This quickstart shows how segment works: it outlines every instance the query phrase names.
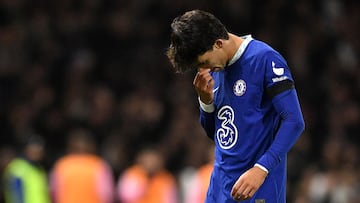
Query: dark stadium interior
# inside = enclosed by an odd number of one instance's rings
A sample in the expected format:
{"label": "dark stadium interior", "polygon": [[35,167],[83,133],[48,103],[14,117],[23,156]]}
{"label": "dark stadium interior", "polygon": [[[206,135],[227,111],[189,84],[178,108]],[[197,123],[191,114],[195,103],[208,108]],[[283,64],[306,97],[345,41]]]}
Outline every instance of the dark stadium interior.
{"label": "dark stadium interior", "polygon": [[[360,124],[360,14],[360,3],[356,0],[299,0],[295,1],[279,0],[272,1],[258,0],[225,0],[221,1],[189,0],[174,1],[166,0],[33,0],[2,0],[0,4],[0,166],[1,173],[6,164],[17,152],[27,135],[34,133],[44,136],[46,143],[45,167],[49,172],[55,161],[64,154],[67,134],[73,128],[82,127],[92,131],[98,147],[98,154],[106,160],[112,168],[116,182],[124,169],[131,165],[140,149],[153,146],[163,154],[166,167],[177,179],[180,185],[185,169],[198,168],[206,162],[211,141],[207,138],[198,121],[198,104],[192,84],[194,73],[176,74],[167,59],[165,53],[168,46],[171,20],[185,11],[193,9],[203,9],[214,13],[227,27],[229,31],[240,35],[251,34],[255,38],[266,42],[278,50],[287,60],[295,80],[307,128],[288,156],[288,202],[360,202]],[[325,180],[336,184],[328,186]],[[324,193],[319,188],[328,188]],[[0,195],[1,203],[4,195]]]}

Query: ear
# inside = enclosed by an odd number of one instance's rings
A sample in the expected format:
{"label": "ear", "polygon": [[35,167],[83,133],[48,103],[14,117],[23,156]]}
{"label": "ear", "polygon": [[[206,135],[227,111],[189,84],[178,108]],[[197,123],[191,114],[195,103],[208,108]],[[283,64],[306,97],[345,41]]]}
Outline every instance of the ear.
{"label": "ear", "polygon": [[218,49],[223,47],[223,41],[221,39],[217,39],[214,44],[214,48],[217,48]]}

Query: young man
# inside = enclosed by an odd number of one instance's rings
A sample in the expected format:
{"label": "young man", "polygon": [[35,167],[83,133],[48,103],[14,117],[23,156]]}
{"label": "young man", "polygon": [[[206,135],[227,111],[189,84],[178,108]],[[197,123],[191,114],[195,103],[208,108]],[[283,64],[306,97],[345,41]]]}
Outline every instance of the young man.
{"label": "young man", "polygon": [[196,91],[199,97],[200,109],[200,121],[207,134],[216,144],[214,169],[212,175],[205,203],[228,203],[237,201],[252,202],[282,203],[286,202],[286,155],[304,129],[304,122],[292,76],[285,60],[279,53],[263,42],[253,39],[250,35],[242,37],[229,33],[223,24],[211,14],[200,10],[192,10],[174,19],[172,23],[171,44],[168,50],[167,55],[174,68],[179,72],[184,72],[195,69],[198,71],[193,82]]}

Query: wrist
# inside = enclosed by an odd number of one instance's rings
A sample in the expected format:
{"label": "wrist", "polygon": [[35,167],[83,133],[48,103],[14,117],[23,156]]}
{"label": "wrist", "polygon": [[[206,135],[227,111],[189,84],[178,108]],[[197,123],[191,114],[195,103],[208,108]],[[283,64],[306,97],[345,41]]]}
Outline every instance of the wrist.
{"label": "wrist", "polygon": [[259,169],[264,172],[265,178],[267,176],[269,172],[268,169],[261,165],[257,163],[253,166]]}
{"label": "wrist", "polygon": [[211,113],[215,111],[215,107],[212,101],[208,104],[207,104],[202,101],[201,101],[200,97],[198,97],[199,105],[200,103],[200,108],[204,111],[208,113]]}

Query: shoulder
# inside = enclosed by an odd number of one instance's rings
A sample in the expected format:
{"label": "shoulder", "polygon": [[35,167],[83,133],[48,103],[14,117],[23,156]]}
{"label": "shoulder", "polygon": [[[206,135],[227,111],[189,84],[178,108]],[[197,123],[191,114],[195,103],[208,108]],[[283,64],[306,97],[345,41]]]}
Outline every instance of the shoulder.
{"label": "shoulder", "polygon": [[274,62],[277,64],[281,64],[281,66],[287,67],[287,63],[284,57],[276,50],[268,44],[262,41],[257,40],[253,40],[253,42],[250,47],[249,50],[249,54],[252,61],[252,64],[257,68],[267,69],[272,70],[271,68],[272,68]]}
{"label": "shoulder", "polygon": [[265,42],[259,40],[253,39],[249,47],[249,52],[254,53],[252,54],[258,57],[262,57],[267,55],[270,54],[278,53],[275,49]]}
{"label": "shoulder", "polygon": [[262,41],[254,39],[253,38],[246,49],[241,61],[245,64],[249,64],[252,67],[262,67],[267,59],[273,57],[271,56],[279,55],[279,53],[266,43]]}
{"label": "shoulder", "polygon": [[14,159],[8,163],[7,167],[6,165],[6,170],[9,171],[11,171],[18,168],[22,168],[22,166],[26,165],[26,161],[22,159],[18,158],[16,158]]}

